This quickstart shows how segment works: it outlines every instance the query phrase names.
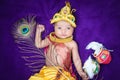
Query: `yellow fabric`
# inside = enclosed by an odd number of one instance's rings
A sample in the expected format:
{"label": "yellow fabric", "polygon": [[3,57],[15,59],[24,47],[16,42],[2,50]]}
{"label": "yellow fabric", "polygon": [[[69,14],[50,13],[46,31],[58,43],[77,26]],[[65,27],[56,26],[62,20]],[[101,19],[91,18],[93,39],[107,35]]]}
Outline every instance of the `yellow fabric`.
{"label": "yellow fabric", "polygon": [[29,80],[75,80],[75,78],[71,76],[71,74],[63,69],[64,68],[59,67],[55,67],[51,66],[47,67],[49,66],[44,66],[39,73],[37,73],[29,78]]}
{"label": "yellow fabric", "polygon": [[57,38],[56,36],[52,36],[54,35],[54,32],[51,32],[49,36],[50,36],[50,40],[54,42],[60,43],[64,43],[69,42],[73,40],[73,37],[72,36],[67,38],[61,39],[63,38]]}
{"label": "yellow fabric", "polygon": [[59,21],[64,20],[68,22],[74,27],[76,27],[75,20],[75,18],[72,14],[73,11],[75,11],[75,9],[72,9],[72,11],[70,11],[71,9],[70,3],[68,2],[66,2],[66,6],[62,8],[60,12],[55,14],[53,17],[53,19],[51,19],[51,23],[54,23]]}

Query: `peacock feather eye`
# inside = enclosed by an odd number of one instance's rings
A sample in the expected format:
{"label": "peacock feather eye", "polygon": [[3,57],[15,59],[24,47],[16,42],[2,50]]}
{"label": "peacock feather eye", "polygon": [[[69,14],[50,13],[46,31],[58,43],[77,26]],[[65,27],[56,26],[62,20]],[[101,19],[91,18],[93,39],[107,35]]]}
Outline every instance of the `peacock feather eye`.
{"label": "peacock feather eye", "polygon": [[22,33],[25,34],[27,34],[29,32],[29,28],[26,28],[26,27],[22,29]]}
{"label": "peacock feather eye", "polygon": [[29,25],[22,25],[21,27],[20,25],[20,30],[21,34],[25,35],[29,33],[30,30]]}

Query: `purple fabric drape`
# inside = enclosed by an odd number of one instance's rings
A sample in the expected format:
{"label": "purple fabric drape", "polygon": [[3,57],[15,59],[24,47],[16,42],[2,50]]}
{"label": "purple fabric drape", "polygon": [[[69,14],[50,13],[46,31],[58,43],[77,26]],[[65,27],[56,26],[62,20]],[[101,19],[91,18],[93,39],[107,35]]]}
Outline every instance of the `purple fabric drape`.
{"label": "purple fabric drape", "polygon": [[[76,18],[76,22],[77,26],[74,33],[74,38],[77,42],[79,46],[79,50],[81,58],[83,63],[87,58],[93,51],[87,50],[85,50],[86,45],[91,41],[95,41],[103,43],[106,48],[109,49],[114,50],[114,52],[111,52],[112,58],[112,60],[110,64],[105,65],[101,65],[101,70],[99,74],[98,75],[98,79],[96,80],[119,80],[120,78],[120,74],[119,76],[120,68],[119,70],[120,64],[120,50],[119,52],[120,44],[119,40],[120,32],[120,1],[118,0],[68,0],[71,4],[72,8],[74,8],[77,10],[74,14]],[[37,17],[37,22],[41,24],[45,24],[46,32],[44,32],[43,37],[49,34],[53,29],[52,25],[50,24],[50,20],[54,14],[60,10],[65,4],[65,0],[1,0],[0,3],[0,53],[0,80],[27,80],[28,78],[32,73],[26,65],[25,67],[25,61],[19,56],[21,56],[15,43],[13,37],[11,33],[14,26],[13,25],[16,21],[29,15],[36,15]]]}

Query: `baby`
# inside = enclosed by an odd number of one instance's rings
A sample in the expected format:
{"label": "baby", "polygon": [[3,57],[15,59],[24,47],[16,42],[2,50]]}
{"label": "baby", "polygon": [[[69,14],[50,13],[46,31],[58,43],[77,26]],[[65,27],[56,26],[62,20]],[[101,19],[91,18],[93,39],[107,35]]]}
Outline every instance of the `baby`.
{"label": "baby", "polygon": [[70,10],[71,8],[69,3],[67,2],[65,7],[63,7],[59,13],[56,13],[51,21],[51,23],[54,23],[54,32],[51,32],[43,41],[41,38],[41,34],[45,29],[44,25],[37,25],[35,40],[35,44],[37,48],[46,48],[45,51],[46,65],[41,69],[39,73],[38,73],[33,76],[31,76],[29,80],[76,80],[76,78],[73,73],[72,70],[72,59],[77,71],[82,78],[84,80],[88,80],[88,78],[85,72],[83,71],[80,57],[79,56],[77,43],[73,40],[73,36],[72,35],[76,26],[75,21],[75,17],[71,14]]}

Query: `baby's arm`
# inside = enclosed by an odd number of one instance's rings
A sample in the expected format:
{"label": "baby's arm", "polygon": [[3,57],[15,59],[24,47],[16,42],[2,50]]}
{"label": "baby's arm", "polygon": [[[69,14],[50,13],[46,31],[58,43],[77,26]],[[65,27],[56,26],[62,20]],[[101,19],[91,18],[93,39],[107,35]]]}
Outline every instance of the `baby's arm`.
{"label": "baby's arm", "polygon": [[49,45],[50,42],[49,42],[48,38],[45,38],[43,41],[41,38],[41,33],[45,30],[44,25],[37,25],[35,38],[35,46],[38,48],[43,48]]}
{"label": "baby's arm", "polygon": [[76,43],[74,40],[72,45],[73,45],[72,51],[73,61],[77,71],[82,78],[84,80],[88,80],[88,78],[85,72],[83,71],[82,66],[81,60],[79,56],[77,43]]}

